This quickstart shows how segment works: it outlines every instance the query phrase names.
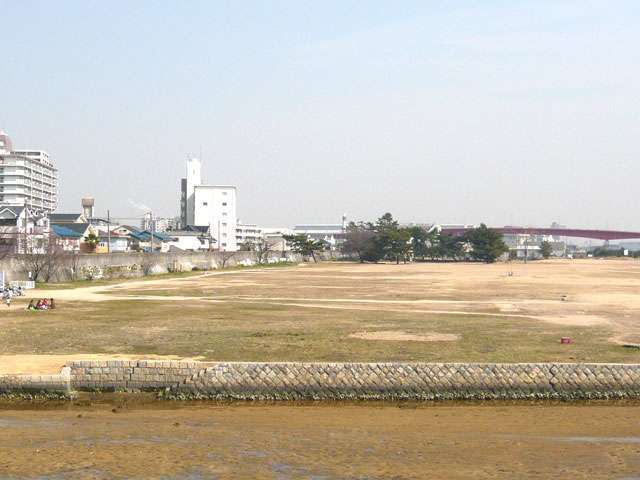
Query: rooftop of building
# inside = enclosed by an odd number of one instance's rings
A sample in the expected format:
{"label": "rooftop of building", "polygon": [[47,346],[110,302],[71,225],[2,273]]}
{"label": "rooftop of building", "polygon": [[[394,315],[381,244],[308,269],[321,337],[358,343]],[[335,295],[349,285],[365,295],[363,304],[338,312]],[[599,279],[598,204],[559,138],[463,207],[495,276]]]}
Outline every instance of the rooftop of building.
{"label": "rooftop of building", "polygon": [[0,209],[0,214],[4,213],[9,212],[16,217],[20,216],[25,207],[23,206],[1,206]]}
{"label": "rooftop of building", "polygon": [[81,223],[86,222],[86,220],[81,213],[49,213],[49,218],[52,223]]}
{"label": "rooftop of building", "polygon": [[207,233],[211,227],[207,226],[202,226],[188,225],[182,229],[184,230],[182,231],[193,231],[203,233]]}
{"label": "rooftop of building", "polygon": [[343,231],[343,224],[301,224],[294,226],[294,230],[338,230]]}
{"label": "rooftop of building", "polygon": [[63,238],[72,238],[77,239],[82,238],[83,234],[75,230],[67,227],[69,225],[55,224],[51,225],[51,229],[56,236]]}
{"label": "rooftop of building", "polygon": [[194,185],[194,188],[220,188],[237,189],[237,187],[233,185],[225,185],[205,184],[197,184],[199,185]]}
{"label": "rooftop of building", "polygon": [[203,232],[191,230],[173,230],[169,232],[165,232],[170,236],[175,237],[199,237],[197,238],[207,237],[206,232]]}
{"label": "rooftop of building", "polygon": [[162,242],[166,242],[171,241],[171,237],[165,234],[157,232],[152,233],[146,230],[142,231],[130,232],[129,236],[139,241],[145,242],[149,242],[153,238],[154,241],[158,240]]}
{"label": "rooftop of building", "polygon": [[91,225],[92,224],[84,222],[76,223],[55,223],[51,222],[51,228],[62,227],[66,229],[71,230],[80,234],[84,235]]}

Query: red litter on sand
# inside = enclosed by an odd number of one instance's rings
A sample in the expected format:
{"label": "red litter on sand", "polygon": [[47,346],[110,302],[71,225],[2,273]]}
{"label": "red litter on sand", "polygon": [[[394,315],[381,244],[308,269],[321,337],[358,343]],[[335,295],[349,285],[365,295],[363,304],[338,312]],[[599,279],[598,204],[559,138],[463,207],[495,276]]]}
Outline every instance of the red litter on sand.
{"label": "red litter on sand", "polygon": [[572,342],[570,337],[561,337],[560,342],[562,344],[571,344]]}

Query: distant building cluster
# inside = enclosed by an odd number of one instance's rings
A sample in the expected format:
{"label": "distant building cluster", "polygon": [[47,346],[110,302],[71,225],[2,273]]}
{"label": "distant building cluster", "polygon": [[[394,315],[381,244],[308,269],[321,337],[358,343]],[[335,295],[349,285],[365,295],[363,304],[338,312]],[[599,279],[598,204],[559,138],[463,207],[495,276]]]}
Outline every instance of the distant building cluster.
{"label": "distant building cluster", "polygon": [[[0,129],[0,254],[15,253],[45,252],[52,244],[67,252],[113,253],[137,251],[149,252],[188,251],[234,251],[261,248],[283,252],[290,249],[283,237],[290,235],[303,235],[311,239],[323,241],[333,250],[338,249],[347,236],[347,216],[343,214],[340,222],[325,224],[299,224],[292,227],[267,227],[239,221],[237,213],[238,191],[236,186],[203,183],[201,159],[189,158],[186,162],[186,175],[180,180],[180,211],[177,217],[160,217],[148,212],[134,221],[122,224],[110,218],[100,218],[95,215],[95,201],[93,197],[82,197],[78,213],[58,213],[58,172],[46,151],[34,148],[15,148],[9,136]],[[538,229],[536,235],[526,230],[537,230],[518,227],[500,227],[511,258],[534,259],[550,252],[552,256],[575,256],[588,255],[590,249],[567,245],[565,236],[556,234],[567,228],[554,222],[549,229]],[[419,226],[429,231],[462,232],[476,226],[463,224],[408,224],[402,226]],[[605,248],[640,250],[640,243],[609,246],[607,241]],[[539,234],[550,229],[553,235]]]}

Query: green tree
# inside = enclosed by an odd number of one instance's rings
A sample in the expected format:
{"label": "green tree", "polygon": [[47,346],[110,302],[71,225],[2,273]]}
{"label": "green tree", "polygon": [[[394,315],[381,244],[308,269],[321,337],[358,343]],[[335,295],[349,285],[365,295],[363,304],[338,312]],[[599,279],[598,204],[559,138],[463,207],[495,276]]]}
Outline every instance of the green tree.
{"label": "green tree", "polygon": [[320,252],[328,250],[328,243],[322,240],[314,240],[303,234],[297,234],[295,235],[283,235],[283,239],[290,244],[293,251],[300,254],[304,257],[311,257],[316,263],[316,254]]}
{"label": "green tree", "polygon": [[91,252],[95,251],[97,244],[98,246],[99,241],[99,237],[95,232],[91,230],[84,238],[84,240],[88,247]]}
{"label": "green tree", "polygon": [[435,258],[452,260],[456,261],[462,259],[465,253],[464,245],[465,241],[463,237],[438,233],[435,237],[432,249],[432,253]]}
{"label": "green tree", "polygon": [[395,260],[398,265],[402,260],[405,264],[412,252],[411,235],[411,230],[408,228],[400,228],[390,232],[389,237],[388,255],[391,260]]}
{"label": "green tree", "polygon": [[508,248],[504,242],[500,233],[493,229],[488,228],[485,224],[481,224],[480,227],[467,231],[464,236],[464,240],[470,245],[471,249],[470,255],[472,259],[489,263],[495,262],[502,254],[507,252]]}
{"label": "green tree", "polygon": [[544,259],[548,259],[551,255],[553,250],[551,243],[547,241],[543,241],[540,245],[540,252],[542,256]]}
{"label": "green tree", "polygon": [[361,263],[368,262],[378,262],[383,258],[384,254],[380,250],[376,241],[376,233],[374,225],[369,222],[350,222],[346,230],[345,240],[341,246],[342,253],[349,256],[357,256]]}
{"label": "green tree", "polygon": [[375,225],[376,235],[374,240],[378,252],[382,257],[391,260],[395,260],[398,264],[401,258],[405,255],[408,243],[410,238],[407,231],[401,231],[397,222],[390,213],[386,213],[378,219]]}

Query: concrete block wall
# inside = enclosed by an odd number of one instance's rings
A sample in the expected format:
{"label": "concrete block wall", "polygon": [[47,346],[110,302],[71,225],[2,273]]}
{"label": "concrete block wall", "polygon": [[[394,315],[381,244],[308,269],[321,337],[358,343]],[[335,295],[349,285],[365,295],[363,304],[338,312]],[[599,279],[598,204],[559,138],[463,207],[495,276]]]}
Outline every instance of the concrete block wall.
{"label": "concrete block wall", "polygon": [[59,375],[0,375],[0,397],[41,397],[66,398],[71,395],[70,368],[64,367]]}
{"label": "concrete block wall", "polygon": [[110,361],[79,361],[69,363],[59,375],[0,376],[0,395],[27,394],[35,393],[67,396],[75,391],[152,391],[160,393],[167,398],[188,399],[243,400],[423,400],[454,399],[585,399],[640,398],[640,364],[535,364],[399,363],[366,363],[224,362],[132,361],[114,360]]}
{"label": "concrete block wall", "polygon": [[[225,263],[226,268],[250,262],[255,263],[256,257],[254,252],[238,251],[224,263],[222,257],[225,253],[215,252],[136,253],[92,254],[77,254],[77,264],[72,267],[67,259],[60,265],[55,276],[49,281],[67,281],[72,279],[72,268],[76,269],[76,280],[95,278],[117,278],[141,276],[149,271],[153,274],[164,273],[171,271],[189,271],[195,268],[202,270],[207,270],[219,268]],[[4,271],[7,281],[27,279],[26,267],[19,256],[5,258],[0,263],[0,271]],[[302,256],[292,252],[286,252],[283,258],[281,252],[270,252],[270,258],[275,259],[285,258],[291,262],[299,262],[303,260]],[[322,257],[327,259],[331,256],[327,254]]]}
{"label": "concrete block wall", "polygon": [[142,360],[134,361],[112,360],[114,361],[77,361],[69,363],[71,382],[73,389],[81,391],[85,390],[108,391],[114,390],[125,391],[131,390],[152,391],[161,391],[167,388],[175,388],[178,384],[182,383],[205,367],[207,363],[195,362],[159,361]]}

